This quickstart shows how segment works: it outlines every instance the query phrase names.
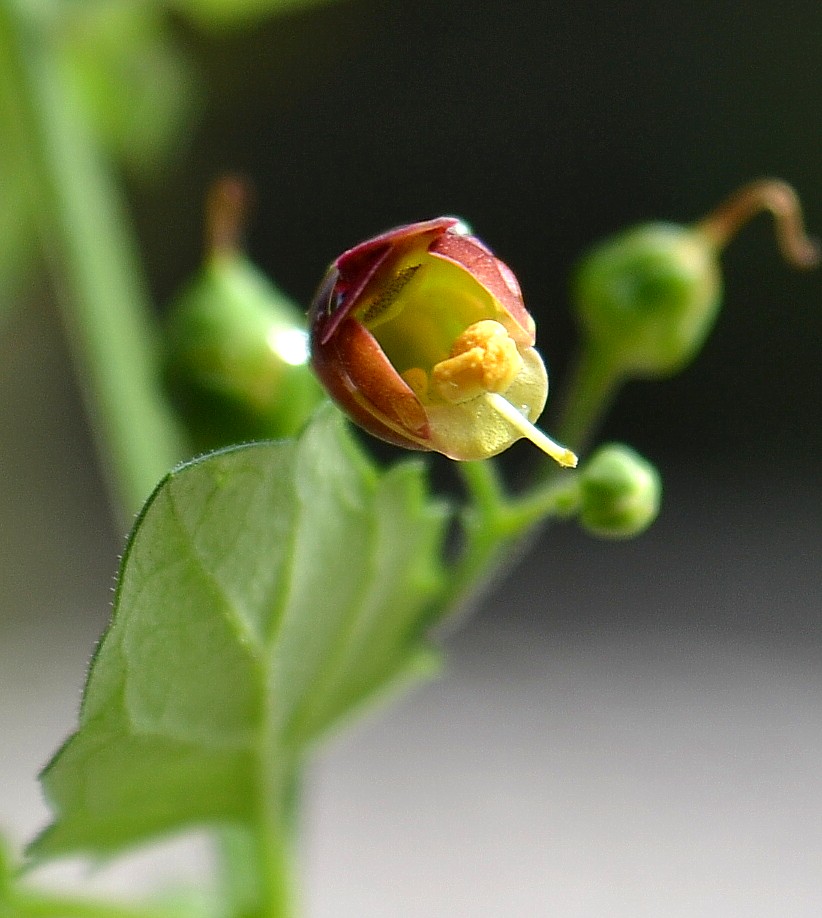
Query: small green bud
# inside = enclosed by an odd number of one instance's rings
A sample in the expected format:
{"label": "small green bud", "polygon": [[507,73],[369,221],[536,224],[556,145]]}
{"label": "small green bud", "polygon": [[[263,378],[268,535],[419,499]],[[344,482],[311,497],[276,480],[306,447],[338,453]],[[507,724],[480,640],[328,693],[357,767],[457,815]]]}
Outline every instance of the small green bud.
{"label": "small green bud", "polygon": [[655,468],[630,448],[619,444],[609,444],[599,448],[583,466],[579,476],[579,519],[582,526],[596,536],[615,538],[628,538],[642,533],[655,519],[659,510],[661,494],[661,480]]}
{"label": "small green bud", "polygon": [[649,223],[632,228],[598,245],[579,265],[572,288],[575,304],[590,352],[607,365],[612,376],[664,376],[678,371],[693,359],[711,329],[721,301],[722,283],[719,254],[743,225],[764,209],[774,216],[778,244],[785,259],[798,268],[813,268],[819,260],[819,247],[805,234],[799,201],[793,189],[777,179],[762,179],[740,189],[700,222],[692,226],[663,223]]}
{"label": "small green bud", "polygon": [[675,372],[693,357],[711,328],[721,300],[721,278],[717,250],[705,235],[691,228],[665,223],[652,223],[631,229],[599,245],[579,265],[573,291],[579,317],[591,346],[612,362],[622,375],[660,376]]}
{"label": "small green bud", "polygon": [[308,338],[302,313],[249,261],[236,244],[236,213],[232,213],[227,198],[239,189],[224,183],[215,187],[209,206],[209,229],[210,251],[204,265],[172,305],[167,320],[167,380],[174,401],[186,421],[197,449],[210,449],[236,442],[291,436],[300,430],[324,394],[309,365]]}

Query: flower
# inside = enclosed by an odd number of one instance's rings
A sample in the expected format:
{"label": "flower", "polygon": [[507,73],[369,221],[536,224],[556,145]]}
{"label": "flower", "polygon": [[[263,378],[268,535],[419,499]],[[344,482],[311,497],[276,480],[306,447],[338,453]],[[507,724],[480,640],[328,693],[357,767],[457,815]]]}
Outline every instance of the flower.
{"label": "flower", "polygon": [[433,450],[457,460],[485,459],[501,452],[523,436],[527,437],[563,465],[574,466],[577,458],[533,426],[545,404],[549,381],[541,358],[535,348],[535,327],[512,271],[455,218],[444,217],[395,228],[348,250],[333,262],[314,299],[309,315],[312,362],[316,373],[332,397],[354,421],[378,438],[409,449]]}

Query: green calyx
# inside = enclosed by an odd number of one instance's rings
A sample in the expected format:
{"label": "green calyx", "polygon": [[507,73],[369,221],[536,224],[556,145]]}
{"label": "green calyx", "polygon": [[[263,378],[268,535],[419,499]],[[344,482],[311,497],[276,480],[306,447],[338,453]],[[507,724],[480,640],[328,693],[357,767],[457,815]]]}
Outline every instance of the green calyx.
{"label": "green calyx", "polygon": [[578,485],[579,505],[578,511],[580,524],[593,535],[609,538],[629,538],[639,534],[651,525],[658,515],[661,496],[661,480],[655,468],[630,448],[619,444],[608,444],[597,450],[581,469]]}
{"label": "green calyx", "polygon": [[639,226],[599,244],[578,266],[573,288],[576,309],[589,345],[611,363],[621,376],[662,376],[677,372],[693,358],[710,330],[721,300],[722,283],[717,249],[709,237],[697,229],[668,223],[653,223]]}

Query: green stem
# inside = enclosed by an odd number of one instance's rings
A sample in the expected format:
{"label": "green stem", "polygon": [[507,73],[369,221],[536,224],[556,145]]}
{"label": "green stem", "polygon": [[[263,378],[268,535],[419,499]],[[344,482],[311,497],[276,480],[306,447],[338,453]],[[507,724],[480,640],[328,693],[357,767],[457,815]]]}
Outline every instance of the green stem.
{"label": "green stem", "polygon": [[[25,892],[19,892],[10,904],[15,918],[182,918],[186,914],[178,907],[164,906],[132,906],[65,897]],[[0,903],[0,914],[2,914],[2,903]]]}
{"label": "green stem", "polygon": [[577,452],[585,450],[602,416],[615,396],[622,378],[614,362],[604,355],[599,353],[590,346],[585,346],[581,351],[573,368],[561,402],[563,406],[556,432],[557,440]]}
{"label": "green stem", "polygon": [[463,534],[465,541],[462,552],[450,575],[444,607],[462,607],[481,591],[489,579],[500,575],[503,569],[511,565],[527,546],[527,537],[541,522],[552,516],[567,516],[574,512],[577,505],[577,474],[566,471],[554,481],[536,487],[520,497],[511,498],[506,493],[493,460],[460,463],[459,468],[469,495],[470,503],[463,516]]}
{"label": "green stem", "polygon": [[278,816],[274,818],[269,810],[265,819],[260,822],[256,838],[258,855],[258,878],[260,885],[260,894],[259,906],[247,918],[290,918],[295,912],[294,868],[290,843],[290,833],[286,824]]}
{"label": "green stem", "polygon": [[128,523],[162,476],[186,454],[184,439],[162,395],[159,340],[125,208],[116,185],[62,79],[50,38],[25,18],[26,6],[14,0],[0,0],[0,102],[3,106],[4,141],[28,174],[33,208],[45,254],[51,265],[63,316],[115,503]]}
{"label": "green stem", "polygon": [[265,673],[265,695],[267,708],[258,740],[255,809],[252,824],[223,840],[223,863],[229,901],[234,907],[233,914],[238,918],[291,918],[296,912],[296,895],[294,842],[297,830],[300,773],[298,755],[284,744],[281,735],[277,692],[270,682],[271,673]]}
{"label": "green stem", "polygon": [[507,533],[514,537],[518,537],[548,518],[562,518],[573,516],[579,509],[579,473],[567,471],[559,473],[554,479],[547,483],[534,488],[522,496],[510,502],[506,509],[503,519]]}
{"label": "green stem", "polygon": [[504,531],[502,520],[508,502],[508,498],[495,461],[491,460],[459,463],[458,467],[470,501],[463,514],[463,535],[465,542],[460,556],[449,578],[445,608],[449,608],[452,604],[459,607],[469,603],[483,588],[490,577],[495,573],[509,546],[510,538]]}
{"label": "green stem", "polygon": [[[451,572],[444,607],[461,608],[472,600],[486,584],[514,562],[528,545],[530,535],[548,518],[572,516],[578,505],[577,474],[566,470],[559,470],[553,462],[542,481],[516,499],[508,497],[492,459],[481,462],[460,463],[459,468],[469,496],[469,505],[463,514],[463,549]],[[613,362],[587,348],[580,354],[565,395],[564,408],[558,427],[558,441],[575,450],[584,449],[608,405],[618,390],[620,378]]]}
{"label": "green stem", "polygon": [[513,547],[513,540],[505,536],[489,518],[469,507],[464,511],[462,532],[465,541],[459,557],[450,571],[442,607],[449,618],[471,605],[474,599],[483,591],[489,580],[500,572],[503,562],[510,559],[510,551]]}
{"label": "green stem", "polygon": [[496,462],[492,459],[480,461],[469,461],[460,463],[458,468],[472,505],[485,518],[493,517],[505,503],[507,499],[505,489]]}
{"label": "green stem", "polygon": [[275,812],[268,801],[261,804],[255,827],[236,826],[219,833],[219,850],[222,868],[221,892],[226,913],[234,918],[288,918],[294,914],[294,892],[291,842],[293,834],[280,807]]}

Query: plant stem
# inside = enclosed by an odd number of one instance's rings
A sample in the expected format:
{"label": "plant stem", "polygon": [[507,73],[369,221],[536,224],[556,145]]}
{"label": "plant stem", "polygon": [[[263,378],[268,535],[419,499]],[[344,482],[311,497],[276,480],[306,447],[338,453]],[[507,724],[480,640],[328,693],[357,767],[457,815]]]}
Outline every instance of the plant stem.
{"label": "plant stem", "polygon": [[613,361],[586,344],[579,354],[562,397],[562,409],[557,428],[557,439],[577,452],[585,450],[602,416],[614,397],[621,381],[620,375]]}
{"label": "plant stem", "polygon": [[463,531],[464,542],[460,555],[450,571],[442,607],[449,619],[466,607],[484,590],[490,580],[499,574],[505,561],[513,561],[510,554],[515,542],[503,534],[491,520],[475,508],[467,507],[463,514]]}
{"label": "plant stem", "polygon": [[[493,459],[480,462],[459,463],[459,468],[469,496],[469,504],[463,515],[464,547],[451,572],[444,606],[459,609],[468,604],[492,578],[497,577],[518,558],[525,549],[540,523],[551,517],[573,515],[578,503],[577,473],[557,468],[553,462],[545,464],[547,468],[540,482],[516,498],[508,498]],[[611,361],[587,348],[581,352],[565,394],[564,407],[558,427],[558,440],[575,451],[585,449],[602,415],[618,389],[620,377]]]}
{"label": "plant stem", "polygon": [[556,480],[536,487],[520,497],[512,498],[506,494],[494,460],[460,463],[459,468],[471,501],[463,516],[463,531],[465,542],[462,552],[449,577],[445,607],[465,605],[487,585],[488,580],[501,574],[527,546],[527,537],[539,523],[551,516],[563,516],[573,512],[577,502],[576,473],[566,471],[558,474]]}
{"label": "plant stem", "polygon": [[507,498],[504,486],[496,463],[492,460],[463,462],[459,464],[459,470],[472,504],[475,509],[485,518],[489,518],[495,515],[505,503]]}
{"label": "plant stem", "polygon": [[134,906],[52,895],[23,892],[17,894],[11,904],[15,918],[64,918],[182,918],[186,913],[178,906]]}
{"label": "plant stem", "polygon": [[535,487],[528,492],[509,503],[503,518],[507,531],[514,537],[526,532],[547,518],[566,517],[574,515],[579,506],[579,474],[574,472],[563,472],[557,474],[550,482]]}
{"label": "plant stem", "polygon": [[300,773],[297,755],[284,744],[280,733],[276,692],[271,684],[266,684],[267,709],[258,741],[257,756],[256,801],[252,824],[224,837],[222,854],[227,897],[236,918],[289,918],[296,913],[296,892],[294,843],[297,827]]}
{"label": "plant stem", "polygon": [[263,805],[255,827],[237,826],[220,831],[218,838],[222,869],[221,887],[225,913],[236,918],[289,918],[294,912],[294,895],[290,844],[292,835],[290,829],[281,818],[272,819],[271,807]]}
{"label": "plant stem", "polygon": [[9,133],[4,140],[30,178],[31,203],[46,256],[52,268],[56,291],[116,507],[127,523],[163,475],[186,454],[184,439],[162,394],[160,376],[160,347],[130,226],[118,189],[62,79],[50,37],[25,18],[25,6],[13,0],[0,0],[0,102],[6,109],[2,122]]}
{"label": "plant stem", "polygon": [[270,800],[265,817],[261,819],[257,827],[258,879],[260,886],[260,894],[259,907],[247,918],[287,918],[294,914],[295,893],[293,876],[294,872],[290,847],[291,833],[280,813],[273,814]]}

